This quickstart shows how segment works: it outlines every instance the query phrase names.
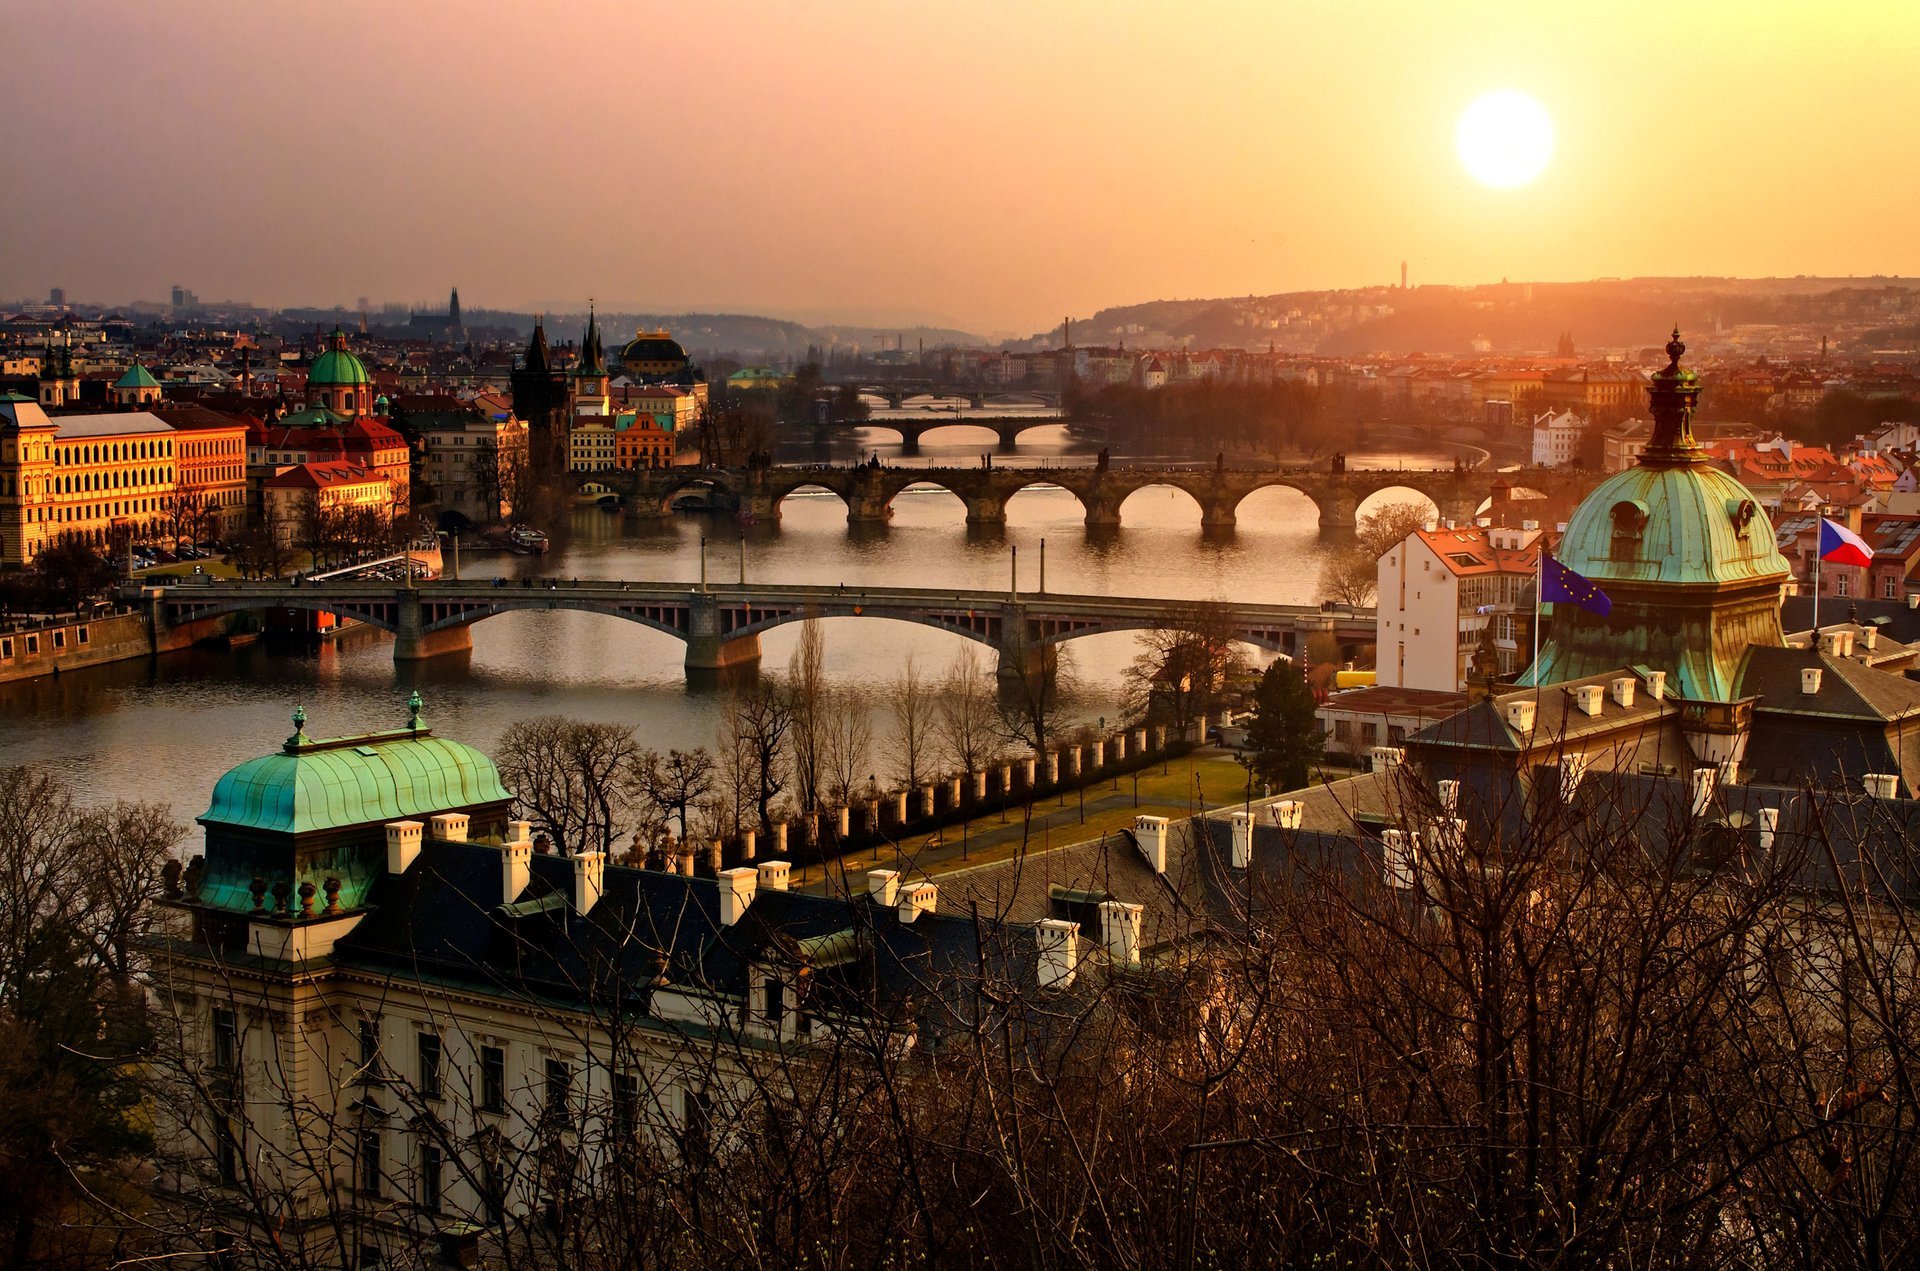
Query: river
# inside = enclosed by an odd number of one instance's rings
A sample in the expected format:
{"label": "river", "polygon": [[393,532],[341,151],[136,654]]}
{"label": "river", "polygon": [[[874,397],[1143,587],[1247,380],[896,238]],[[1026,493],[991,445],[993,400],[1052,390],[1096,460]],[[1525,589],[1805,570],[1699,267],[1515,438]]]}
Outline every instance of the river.
{"label": "river", "polygon": [[[290,731],[293,708],[305,707],[308,735],[327,736],[401,726],[408,694],[417,687],[436,732],[488,749],[513,720],[547,712],[631,724],[648,747],[710,745],[720,710],[716,695],[689,691],[681,672],[682,645],[670,637],[607,616],[557,612],[504,614],[474,626],[472,656],[396,667],[387,637],[367,630],[312,653],[257,646],[232,653],[198,650],[0,688],[0,765],[40,763],[71,779],[89,799],[128,798],[166,802],[183,821],[203,812],[213,781],[230,766],[273,749]],[[837,497],[802,491],[783,504],[780,523],[740,528],[730,520],[678,515],[669,521],[635,520],[583,507],[547,559],[468,555],[463,572],[696,581],[704,536],[711,579],[737,579],[743,555],[749,579],[857,585],[1006,586],[1017,547],[1022,590],[1037,588],[1043,540],[1049,591],[1194,599],[1312,602],[1324,553],[1312,504],[1297,492],[1271,488],[1248,497],[1230,537],[1202,535],[1197,505],[1183,493],[1161,486],[1138,492],[1123,505],[1120,531],[1089,536],[1075,498],[1060,489],[1031,488],[1010,500],[1005,534],[969,532],[960,501],[942,490],[909,490],[897,499],[890,526],[851,533]],[[884,686],[912,657],[924,674],[939,675],[960,655],[979,656],[991,671],[991,651],[954,635],[911,624],[847,617],[824,622],[828,672],[836,684]],[[1120,674],[1137,651],[1134,635],[1113,633],[1070,642],[1077,715],[1116,718]],[[835,448],[843,462],[871,452],[901,465],[971,465],[994,444],[991,432],[945,431],[908,458],[886,432],[865,433]],[[1017,454],[995,456],[996,465],[1082,465],[1092,457],[1057,425],[1024,433]],[[764,669],[784,669],[799,632],[790,625],[763,635]],[[1428,466],[1451,461],[1446,456],[1352,456],[1350,466]],[[876,771],[882,763],[885,723],[876,719]]]}

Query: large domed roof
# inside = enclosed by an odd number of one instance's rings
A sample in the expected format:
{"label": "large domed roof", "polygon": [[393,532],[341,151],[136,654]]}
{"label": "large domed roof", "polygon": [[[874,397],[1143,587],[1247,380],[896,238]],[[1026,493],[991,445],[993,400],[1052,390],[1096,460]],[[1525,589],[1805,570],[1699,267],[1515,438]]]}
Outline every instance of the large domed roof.
{"label": "large domed roof", "polygon": [[1577,604],[1554,604],[1543,648],[1518,682],[1524,687],[1565,682],[1637,665],[1668,672],[1678,697],[1722,703],[1733,699],[1741,660],[1749,646],[1780,647],[1784,642],[1779,615],[1782,587],[1793,575],[1777,547],[1771,522],[1751,493],[1737,478],[1712,466],[1690,429],[1700,386],[1694,373],[1679,366],[1685,348],[1677,330],[1667,346],[1669,365],[1649,378],[1648,393],[1655,428],[1634,467],[1604,480],[1574,511],[1555,556],[1560,563],[1597,584],[1609,600],[1604,612],[1590,613]]}
{"label": "large domed roof", "polygon": [[623,363],[672,361],[683,363],[687,361],[687,355],[683,347],[663,331],[639,333],[637,338],[627,344],[621,352],[620,359]]}
{"label": "large domed roof", "polygon": [[335,387],[369,385],[372,381],[363,362],[347,348],[344,333],[337,325],[330,337],[328,349],[316,358],[309,369],[308,382],[309,387]]}
{"label": "large domed roof", "polygon": [[1608,478],[1585,498],[1572,515],[1556,556],[1563,564],[1597,582],[1701,583],[1784,582],[1791,570],[1775,543],[1770,521],[1745,485],[1723,471],[1704,464],[1661,468],[1637,466]]}

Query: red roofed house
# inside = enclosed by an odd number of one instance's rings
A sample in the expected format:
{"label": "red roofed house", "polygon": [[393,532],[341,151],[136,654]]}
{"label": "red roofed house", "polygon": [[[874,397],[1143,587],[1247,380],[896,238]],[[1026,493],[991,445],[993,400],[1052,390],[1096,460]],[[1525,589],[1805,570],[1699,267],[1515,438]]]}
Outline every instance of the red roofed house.
{"label": "red roofed house", "polygon": [[1541,536],[1539,529],[1472,527],[1415,531],[1379,558],[1377,578],[1377,685],[1452,691],[1466,686],[1468,668],[1484,632],[1491,628],[1502,675],[1521,670],[1530,658],[1530,648],[1522,648],[1522,637],[1530,630],[1532,595]]}
{"label": "red roofed house", "polygon": [[305,523],[313,509],[331,513],[363,508],[383,517],[390,511],[390,483],[384,474],[357,463],[345,461],[303,462],[266,479],[262,484],[263,508],[266,521],[282,544],[293,545],[302,540]]}

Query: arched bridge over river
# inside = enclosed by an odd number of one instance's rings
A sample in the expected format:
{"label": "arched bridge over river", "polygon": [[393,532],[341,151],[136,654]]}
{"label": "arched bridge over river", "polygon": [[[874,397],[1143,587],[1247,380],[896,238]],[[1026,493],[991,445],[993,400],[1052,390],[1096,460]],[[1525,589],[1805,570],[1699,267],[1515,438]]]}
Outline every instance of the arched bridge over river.
{"label": "arched bridge over river", "polygon": [[575,479],[612,488],[634,512],[668,514],[675,499],[691,491],[705,492],[715,504],[764,521],[778,518],[781,500],[801,489],[818,488],[837,494],[847,506],[849,523],[884,523],[890,518],[892,500],[911,486],[933,486],[952,492],[965,506],[969,526],[1004,526],[1008,500],[1028,486],[1055,486],[1069,491],[1081,503],[1089,529],[1117,528],[1121,523],[1121,505],[1129,495],[1147,487],[1170,486],[1187,492],[1200,507],[1203,529],[1232,529],[1240,502],[1256,491],[1276,486],[1300,491],[1315,503],[1322,531],[1351,531],[1359,505],[1371,495],[1390,488],[1408,488],[1428,497],[1444,517],[1466,522],[1499,482],[1552,494],[1581,487],[1583,476],[1563,470],[1530,469],[1499,473],[1455,469],[1367,470],[1120,467],[1047,468],[818,466],[725,469],[688,466],[649,470],[576,473]]}
{"label": "arched bridge over river", "polygon": [[[1180,602],[1163,599],[869,586],[858,588],[761,584],[698,584],[603,580],[433,580],[410,588],[383,582],[344,580],[294,586],[287,581],[210,580],[162,587],[129,585],[121,598],[147,607],[157,636],[180,624],[234,612],[285,608],[327,612],[393,633],[395,660],[420,660],[470,648],[473,624],[507,612],[569,610],[609,615],[671,635],[686,643],[685,667],[693,674],[756,665],[761,632],[807,618],[847,616],[913,622],[954,633],[995,648],[1003,680],[1019,678],[1046,646],[1094,634],[1165,627]],[[1376,637],[1373,610],[1329,611],[1303,605],[1253,604],[1232,607],[1235,634],[1250,645],[1292,655],[1312,633],[1329,632],[1348,645],[1370,642]]]}

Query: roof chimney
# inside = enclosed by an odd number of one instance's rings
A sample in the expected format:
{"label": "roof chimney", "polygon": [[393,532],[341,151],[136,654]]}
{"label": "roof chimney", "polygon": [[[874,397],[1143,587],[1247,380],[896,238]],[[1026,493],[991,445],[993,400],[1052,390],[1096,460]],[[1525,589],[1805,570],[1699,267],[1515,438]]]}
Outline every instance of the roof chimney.
{"label": "roof chimney", "polygon": [[1417,849],[1417,835],[1411,835],[1400,829],[1386,829],[1382,835],[1382,865],[1384,877],[1390,886],[1400,890],[1409,890],[1415,885],[1415,853]]}
{"label": "roof chimney", "polygon": [[1801,670],[1801,690],[1804,695],[1817,695],[1821,689],[1823,669],[1819,667],[1808,667]]}
{"label": "roof chimney", "polygon": [[1666,672],[1662,670],[1648,671],[1645,676],[1650,699],[1657,702],[1664,700],[1666,680]]}
{"label": "roof chimney", "polygon": [[1575,687],[1573,694],[1577,709],[1590,717],[1601,715],[1604,698],[1604,689],[1598,685],[1581,685]]}
{"label": "roof chimney", "polygon": [[1078,923],[1059,919],[1045,919],[1035,925],[1035,935],[1038,954],[1036,972],[1038,986],[1042,989],[1070,987],[1077,965],[1077,943]]}
{"label": "roof chimney", "polygon": [[1233,812],[1230,817],[1231,827],[1231,862],[1234,869],[1247,869],[1252,863],[1253,815],[1245,810]]}
{"label": "roof chimney", "polygon": [[578,853],[571,858],[573,879],[572,884],[572,896],[574,909],[583,916],[591,912],[603,894],[604,882],[605,852],[594,851]]}
{"label": "roof chimney", "polygon": [[1895,774],[1868,773],[1863,776],[1863,783],[1866,794],[1874,798],[1891,799],[1898,797],[1899,777]]}
{"label": "roof chimney", "polygon": [[1701,766],[1692,770],[1691,779],[1692,801],[1691,806],[1692,816],[1699,817],[1705,815],[1711,803],[1716,784],[1717,770],[1710,766]]}
{"label": "roof chimney", "polygon": [[1759,847],[1762,853],[1771,853],[1777,836],[1780,811],[1779,807],[1763,807],[1758,811],[1759,827]]}
{"label": "roof chimney", "polygon": [[1165,874],[1167,863],[1168,818],[1163,816],[1141,815],[1136,817],[1134,832],[1137,844],[1156,874]]}
{"label": "roof chimney", "polygon": [[1506,705],[1506,721],[1513,730],[1524,735],[1530,735],[1534,728],[1536,712],[1536,703],[1529,699],[1509,701]]}
{"label": "roof chimney", "polygon": [[773,891],[787,891],[791,864],[778,858],[760,861],[757,866],[758,884],[761,889]]}
{"label": "roof chimney", "polygon": [[1406,754],[1403,748],[1388,746],[1374,746],[1371,751],[1371,767],[1373,772],[1383,772],[1399,766],[1404,760]]}
{"label": "roof chimney", "polygon": [[743,866],[725,870],[719,875],[719,913],[722,926],[732,926],[739,922],[753,901],[758,886],[758,872],[755,868]]}
{"label": "roof chimney", "polygon": [[1100,903],[1099,908],[1102,934],[1109,959],[1115,964],[1124,965],[1138,964],[1140,960],[1140,930],[1143,905],[1109,900]]}
{"label": "roof chimney", "polygon": [[1460,782],[1454,779],[1443,779],[1437,783],[1437,792],[1441,805],[1449,815],[1457,812]]}
{"label": "roof chimney", "polygon": [[433,815],[431,819],[431,826],[433,838],[440,841],[453,842],[466,842],[470,818],[465,813],[442,813]]}
{"label": "roof chimney", "polygon": [[868,895],[876,904],[886,907],[891,907],[897,902],[899,871],[887,869],[876,869],[867,872]]}
{"label": "roof chimney", "polygon": [[1589,756],[1584,753],[1567,753],[1562,755],[1560,762],[1560,795],[1562,802],[1570,802],[1576,793],[1589,765]]}
{"label": "roof chimney", "polygon": [[421,852],[424,826],[420,821],[406,820],[386,823],[385,829],[388,870],[389,874],[404,874]]}
{"label": "roof chimney", "polygon": [[502,904],[510,904],[518,900],[530,883],[530,864],[533,848],[531,841],[523,833],[516,840],[502,845]]}
{"label": "roof chimney", "polygon": [[1301,826],[1304,803],[1299,800],[1283,800],[1273,805],[1273,817],[1280,829],[1298,830]]}
{"label": "roof chimney", "polygon": [[907,885],[900,889],[897,911],[900,922],[911,925],[921,914],[934,912],[937,904],[938,886],[931,882],[920,882]]}
{"label": "roof chimney", "polygon": [[1611,694],[1615,703],[1624,708],[1631,708],[1635,702],[1636,682],[1631,676],[1614,678],[1611,682]]}

